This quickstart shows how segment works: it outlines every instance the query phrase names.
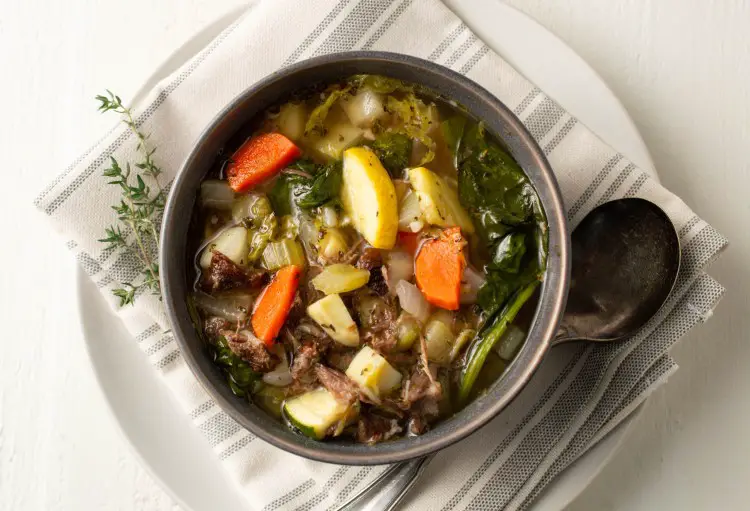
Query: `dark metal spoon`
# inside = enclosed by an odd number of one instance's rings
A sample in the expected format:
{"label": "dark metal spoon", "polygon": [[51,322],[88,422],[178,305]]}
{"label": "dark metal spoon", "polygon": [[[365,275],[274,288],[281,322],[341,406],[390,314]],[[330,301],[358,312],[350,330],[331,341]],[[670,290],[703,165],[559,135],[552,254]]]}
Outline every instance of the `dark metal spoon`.
{"label": "dark metal spoon", "polygon": [[[647,200],[636,198],[625,198],[603,204],[592,210],[576,228],[572,236],[572,268],[570,289],[565,313],[553,345],[574,341],[611,342],[631,336],[654,316],[666,301],[676,281],[680,263],[679,237],[670,219],[662,209]],[[381,481],[357,495],[341,508],[374,511],[392,511],[415,483],[433,456],[429,456],[400,464],[389,471]]]}
{"label": "dark metal spoon", "polygon": [[554,344],[575,340],[602,342],[618,340],[631,335],[656,314],[668,297],[675,283],[680,265],[680,253],[679,238],[671,221],[663,210],[649,201],[638,198],[625,198],[606,203],[592,210],[576,228],[572,236],[572,267],[569,294],[565,312]]}

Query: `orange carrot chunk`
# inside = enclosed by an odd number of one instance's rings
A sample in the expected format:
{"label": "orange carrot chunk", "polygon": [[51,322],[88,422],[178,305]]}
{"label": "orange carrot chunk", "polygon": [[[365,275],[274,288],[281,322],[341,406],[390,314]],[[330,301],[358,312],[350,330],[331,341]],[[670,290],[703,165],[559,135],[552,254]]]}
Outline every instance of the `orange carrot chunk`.
{"label": "orange carrot chunk", "polygon": [[268,346],[272,345],[284,323],[292,306],[299,282],[300,268],[290,264],[278,270],[273,279],[266,287],[256,301],[251,321],[254,333],[260,339]]}
{"label": "orange carrot chunk", "polygon": [[457,310],[460,305],[460,291],[461,281],[466,262],[463,253],[465,242],[458,227],[444,229],[439,238],[430,240],[423,243],[417,255],[415,266],[416,280],[419,288],[429,303],[448,310]]}
{"label": "orange carrot chunk", "polygon": [[230,163],[226,166],[226,175],[231,188],[238,193],[245,192],[254,186],[271,177],[300,156],[300,150],[294,143],[284,136],[278,133],[265,133],[249,139],[232,155]]}

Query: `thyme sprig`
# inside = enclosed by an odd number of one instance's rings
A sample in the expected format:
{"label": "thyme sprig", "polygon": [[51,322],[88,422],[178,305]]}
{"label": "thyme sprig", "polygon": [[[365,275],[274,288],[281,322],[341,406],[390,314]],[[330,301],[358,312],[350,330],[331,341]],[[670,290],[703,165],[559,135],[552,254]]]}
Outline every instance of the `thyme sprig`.
{"label": "thyme sprig", "polygon": [[[153,158],[156,148],[148,145],[148,137],[138,127],[130,109],[122,103],[120,97],[107,90],[107,95],[99,95],[95,98],[101,103],[98,109],[102,112],[114,112],[122,115],[122,121],[131,131],[138,140],[137,149],[141,159],[132,165],[128,161],[123,168],[114,157],[110,155],[110,166],[104,170],[103,175],[109,179],[108,184],[119,187],[122,197],[119,204],[112,206],[120,223],[105,228],[106,237],[99,240],[110,248],[128,250],[138,259],[142,266],[141,272],[133,282],[122,282],[120,287],[113,290],[113,294],[120,300],[120,306],[132,305],[135,301],[137,294],[142,291],[150,291],[155,295],[160,295],[159,266],[157,261],[159,249],[159,223],[164,207],[166,195],[159,182],[158,178],[162,171]],[[128,241],[131,234],[134,240],[132,244]]]}

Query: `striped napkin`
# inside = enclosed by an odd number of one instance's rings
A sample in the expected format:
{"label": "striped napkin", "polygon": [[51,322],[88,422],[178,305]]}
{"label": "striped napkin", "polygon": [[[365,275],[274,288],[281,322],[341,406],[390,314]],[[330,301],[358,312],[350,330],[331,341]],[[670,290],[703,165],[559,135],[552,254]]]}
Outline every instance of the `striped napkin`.
{"label": "striped napkin", "polygon": [[[618,344],[561,346],[552,350],[531,382],[509,409],[476,434],[438,454],[405,504],[410,509],[521,509],[529,507],[550,481],[603,437],[677,369],[668,349],[686,332],[709,317],[724,289],[703,271],[728,242],[653,178],[608,146],[494,53],[438,0],[267,0],[254,3],[248,12],[175,73],[156,86],[136,110],[136,122],[158,148],[156,158],[171,180],[204,127],[231,99],[258,80],[281,67],[306,58],[332,52],[367,49],[407,53],[443,64],[478,82],[506,103],[521,119],[545,151],[561,185],[571,226],[575,226],[597,204],[624,196],[644,197],[661,205],[679,229],[683,250],[683,264],[677,285],[666,307],[632,339]],[[223,413],[194,379],[170,334],[159,299],[143,294],[134,306],[120,311],[123,322],[221,460],[253,510],[297,509],[312,510],[335,509],[378,479],[388,467],[348,467],[313,462],[283,452],[254,437]],[[111,291],[116,283],[133,279],[140,269],[129,252],[104,249],[97,240],[114,219],[110,205],[119,201],[118,191],[105,183],[101,173],[113,155],[121,162],[136,161],[136,139],[119,124],[50,184],[35,202],[69,241],[67,245],[107,300],[115,306]]]}

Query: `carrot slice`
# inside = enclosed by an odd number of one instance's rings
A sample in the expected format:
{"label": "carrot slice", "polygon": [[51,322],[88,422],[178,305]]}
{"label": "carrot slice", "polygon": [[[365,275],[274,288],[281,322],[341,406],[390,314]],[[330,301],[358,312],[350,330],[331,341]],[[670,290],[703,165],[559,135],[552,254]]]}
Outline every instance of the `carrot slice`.
{"label": "carrot slice", "polygon": [[245,191],[278,173],[284,167],[299,157],[301,153],[300,149],[286,137],[278,133],[265,133],[252,138],[247,141],[232,155],[231,160],[226,169],[227,180],[234,191],[240,193]]}
{"label": "carrot slice", "polygon": [[407,232],[398,232],[398,242],[405,250],[411,254],[415,254],[418,248],[419,242],[419,233]]}
{"label": "carrot slice", "polygon": [[292,306],[299,282],[300,268],[290,264],[278,270],[273,279],[266,287],[256,301],[251,322],[255,335],[268,346],[272,345],[284,323]]}
{"label": "carrot slice", "polygon": [[465,242],[459,227],[444,229],[439,238],[427,241],[423,243],[416,258],[415,270],[417,284],[428,302],[439,307],[450,310],[457,310],[460,305],[460,291],[461,281],[466,262],[463,253]]}

